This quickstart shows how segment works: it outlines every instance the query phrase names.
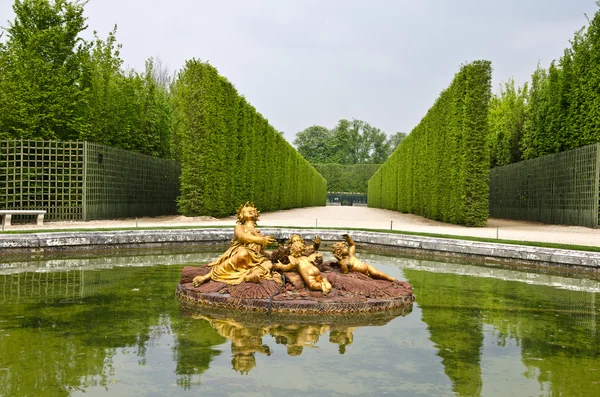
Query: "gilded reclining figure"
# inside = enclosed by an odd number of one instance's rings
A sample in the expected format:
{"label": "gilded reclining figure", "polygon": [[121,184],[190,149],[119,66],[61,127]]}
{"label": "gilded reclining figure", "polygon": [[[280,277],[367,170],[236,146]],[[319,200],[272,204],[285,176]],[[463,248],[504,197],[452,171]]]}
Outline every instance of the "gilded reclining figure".
{"label": "gilded reclining figure", "polygon": [[396,278],[390,276],[367,263],[361,261],[355,256],[356,248],[356,244],[348,234],[344,234],[343,237],[346,242],[337,242],[332,247],[333,256],[338,260],[342,273],[347,274],[349,271],[362,273],[374,279],[381,279],[391,281],[396,281]]}
{"label": "gilded reclining figure", "polygon": [[196,287],[210,280],[223,282],[229,284],[235,285],[245,282],[259,283],[263,278],[273,280],[281,285],[281,276],[277,273],[272,273],[273,266],[269,258],[265,255],[264,247],[277,241],[271,236],[263,236],[256,227],[256,223],[259,219],[259,212],[254,205],[247,202],[237,210],[237,224],[234,230],[234,236],[229,249],[216,260],[208,264],[210,272],[203,276],[198,276],[193,279],[193,283]]}
{"label": "gilded reclining figure", "polygon": [[322,291],[325,296],[331,291],[332,286],[326,277],[322,277],[321,273],[315,264],[318,261],[322,261],[322,254],[317,252],[311,254],[306,256],[307,247],[304,241],[300,236],[294,235],[296,237],[291,239],[292,243],[290,247],[289,264],[283,264],[279,262],[274,265],[275,270],[284,272],[295,271],[299,273],[307,287],[312,290]]}

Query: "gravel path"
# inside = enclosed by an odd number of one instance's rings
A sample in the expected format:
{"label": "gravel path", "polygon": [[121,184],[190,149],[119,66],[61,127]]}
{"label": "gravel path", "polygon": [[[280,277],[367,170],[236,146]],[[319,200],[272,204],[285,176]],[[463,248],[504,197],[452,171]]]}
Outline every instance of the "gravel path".
{"label": "gravel path", "polygon": [[[486,227],[475,228],[453,225],[435,221],[411,214],[403,214],[393,211],[356,206],[327,206],[295,209],[261,214],[258,226],[341,227],[380,229],[432,233],[459,236],[469,236],[513,240],[547,242],[581,245],[600,246],[600,229],[596,229],[574,226],[566,226],[496,219],[490,219]],[[208,226],[225,225],[233,227],[235,223],[235,217],[220,218],[204,217],[166,216],[162,217],[78,222],[46,222],[42,227],[33,224],[8,226],[5,230],[32,230],[86,228],[100,228],[158,226]]]}

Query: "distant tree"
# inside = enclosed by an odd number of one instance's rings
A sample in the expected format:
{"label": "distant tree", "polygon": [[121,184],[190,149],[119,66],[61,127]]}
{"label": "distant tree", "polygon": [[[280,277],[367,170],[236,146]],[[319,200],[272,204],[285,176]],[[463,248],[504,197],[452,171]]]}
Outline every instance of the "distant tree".
{"label": "distant tree", "polygon": [[103,144],[113,144],[111,135],[117,131],[122,132],[123,128],[115,119],[119,113],[116,108],[118,101],[118,89],[119,83],[122,78],[121,69],[123,61],[120,57],[121,45],[116,42],[116,25],[105,40],[100,39],[94,31],[94,40],[88,61],[86,83],[88,108],[89,128],[81,132],[81,139]]}
{"label": "distant tree", "polygon": [[342,119],[332,131],[332,144],[334,148],[333,154],[330,162],[340,164],[356,164],[358,159],[357,150],[359,142],[359,137],[358,130],[353,127],[350,121]]}
{"label": "distant tree", "polygon": [[361,130],[359,145],[358,158],[357,164],[381,164],[387,159],[390,153],[390,147],[385,133],[379,129],[371,126],[368,123],[360,121],[358,123],[354,123],[359,125]]}
{"label": "distant tree", "polygon": [[523,135],[520,144],[523,159],[530,159],[595,143],[600,141],[600,59],[600,11],[597,11],[587,26],[576,32],[569,48],[565,49],[562,57],[557,61],[552,61],[547,70],[539,66],[532,75],[527,100]]}
{"label": "distant tree", "polygon": [[390,148],[390,152],[393,152],[402,142],[407,136],[407,133],[401,132],[397,132],[391,136],[388,140],[388,144]]}
{"label": "distant tree", "polygon": [[489,140],[491,167],[500,166],[522,161],[521,141],[524,134],[524,130],[528,92],[528,85],[526,84],[522,87],[515,87],[514,79],[510,79],[500,90],[499,95],[493,95],[490,104],[489,117],[490,133]]}
{"label": "distant tree", "polygon": [[379,164],[384,162],[390,154],[389,145],[385,133],[363,121],[342,119],[332,131],[320,126],[312,126],[296,134],[295,145],[302,156],[312,163],[360,164],[374,163]]}
{"label": "distant tree", "polygon": [[160,56],[155,57],[151,59],[153,66],[152,72],[152,76],[156,83],[161,87],[168,90],[174,80],[174,75],[169,70],[168,65],[165,64]]}
{"label": "distant tree", "polygon": [[311,163],[328,163],[333,162],[332,157],[336,149],[334,145],[333,136],[332,132],[324,127],[315,125],[297,133],[294,143],[299,153],[307,160]]}
{"label": "distant tree", "polygon": [[101,40],[94,31],[95,39],[85,68],[86,74],[84,92],[87,105],[87,127],[79,130],[79,139],[139,152],[145,154],[163,157],[172,157],[171,148],[171,107],[168,89],[157,78],[157,73],[152,57],[147,61],[144,73],[134,71],[124,72],[122,68],[123,61],[120,57],[121,45],[116,42],[116,25],[105,40]]}

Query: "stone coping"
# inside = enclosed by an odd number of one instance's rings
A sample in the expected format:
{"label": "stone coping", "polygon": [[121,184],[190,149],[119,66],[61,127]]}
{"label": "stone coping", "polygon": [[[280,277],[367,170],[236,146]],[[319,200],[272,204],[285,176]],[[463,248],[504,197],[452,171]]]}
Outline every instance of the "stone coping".
{"label": "stone coping", "polygon": [[[289,227],[274,228],[270,227],[259,227],[263,234],[271,235],[280,240],[287,239],[292,234],[299,234],[307,240],[318,234],[325,245],[342,239],[343,233],[349,233],[359,247],[374,247],[401,254],[430,254],[505,263],[568,268],[600,272],[600,253],[537,247],[407,235],[381,232],[351,231],[324,229],[301,229]],[[10,254],[38,254],[58,252],[105,251],[127,249],[163,248],[183,246],[227,244],[233,237],[233,227],[227,228],[172,229],[160,230],[134,230],[75,232],[55,232],[23,234],[0,234],[0,256]]]}

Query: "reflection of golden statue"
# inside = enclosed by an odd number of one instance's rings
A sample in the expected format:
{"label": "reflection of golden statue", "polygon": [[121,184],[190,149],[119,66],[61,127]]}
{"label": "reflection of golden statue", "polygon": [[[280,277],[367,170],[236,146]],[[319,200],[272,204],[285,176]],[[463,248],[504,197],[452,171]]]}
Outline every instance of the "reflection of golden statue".
{"label": "reflection of golden statue", "polygon": [[286,345],[288,355],[293,356],[297,356],[302,353],[304,347],[308,347],[315,348],[321,334],[322,335],[327,331],[328,327],[327,325],[311,325],[287,324],[285,325],[276,325],[269,329],[270,334],[275,337],[276,343]]}
{"label": "reflection of golden statue", "polygon": [[324,295],[327,295],[330,291],[332,287],[327,278],[323,278],[319,269],[315,266],[315,262],[322,259],[322,254],[315,252],[309,256],[305,256],[306,245],[303,239],[299,238],[294,241],[290,247],[289,264],[285,265],[279,262],[274,265],[275,270],[287,272],[289,271],[296,270],[301,276],[304,282],[309,289],[318,291],[322,291]]}
{"label": "reflection of golden statue", "polygon": [[355,327],[332,326],[329,336],[329,341],[339,345],[339,353],[344,354],[346,350],[346,345],[352,344],[353,340],[353,331],[357,328]]}
{"label": "reflection of golden statue", "polygon": [[270,236],[263,236],[255,227],[259,217],[259,211],[251,204],[247,202],[245,205],[240,206],[237,212],[237,224],[234,230],[234,237],[228,250],[216,260],[207,265],[211,271],[203,276],[198,276],[193,279],[194,286],[198,286],[211,279],[217,281],[235,285],[245,281],[257,283],[262,279],[272,279],[281,284],[280,276],[276,273],[271,275],[272,263],[264,253],[264,246],[274,243],[275,239]]}
{"label": "reflection of golden statue", "polygon": [[231,351],[233,355],[232,358],[232,368],[242,374],[247,374],[250,370],[256,366],[256,360],[255,353],[261,353],[269,356],[271,353],[269,346],[262,344],[262,337],[253,345],[250,339],[243,341],[241,345],[239,340],[236,341],[232,339]]}
{"label": "reflection of golden statue", "polygon": [[222,336],[231,341],[232,363],[233,369],[243,374],[247,374],[250,370],[256,366],[255,352],[270,355],[271,351],[268,345],[262,343],[262,337],[267,333],[266,329],[261,328],[247,327],[232,319],[214,319],[210,317],[199,316],[208,321],[215,330]]}
{"label": "reflection of golden statue", "polygon": [[337,242],[332,247],[332,251],[335,257],[339,262],[342,273],[347,273],[349,271],[362,273],[376,279],[381,279],[391,281],[396,281],[396,279],[378,270],[370,264],[361,261],[355,257],[356,245],[352,239],[348,234],[344,234],[343,236],[346,242]]}

